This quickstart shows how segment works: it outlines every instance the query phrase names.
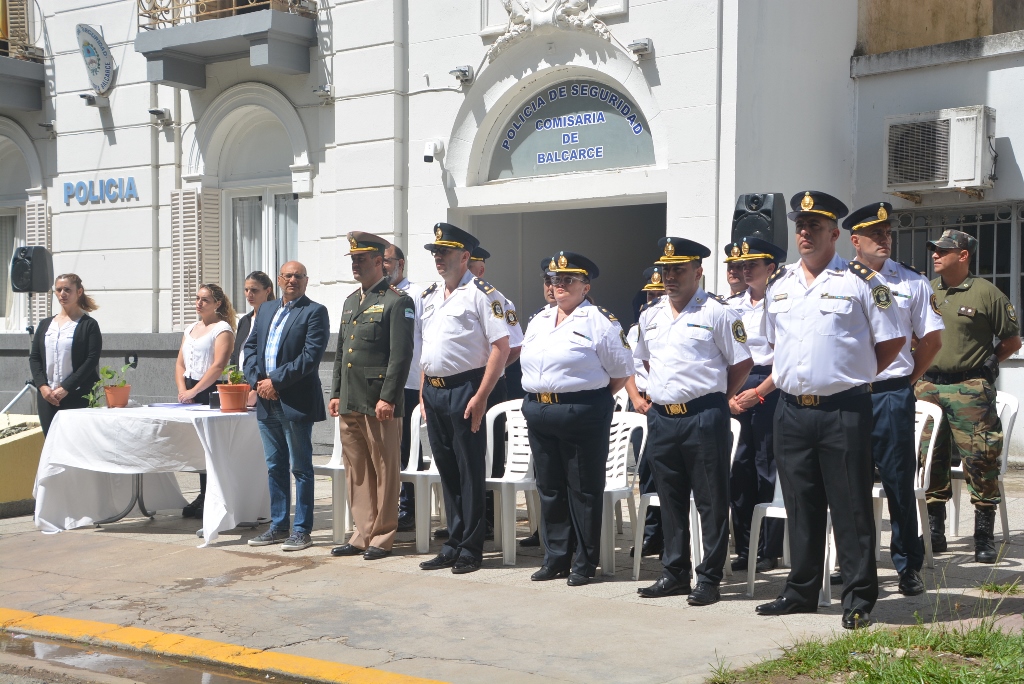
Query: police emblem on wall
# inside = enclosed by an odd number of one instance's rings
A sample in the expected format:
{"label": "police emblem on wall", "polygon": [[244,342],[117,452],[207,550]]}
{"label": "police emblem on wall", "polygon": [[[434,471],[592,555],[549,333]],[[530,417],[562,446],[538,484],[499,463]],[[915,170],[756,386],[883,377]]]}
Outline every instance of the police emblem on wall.
{"label": "police emblem on wall", "polygon": [[885,285],[879,285],[872,289],[872,298],[877,307],[881,309],[888,309],[892,302],[890,290]]}
{"label": "police emblem on wall", "polygon": [[84,24],[79,24],[76,28],[76,36],[85,65],[90,83],[97,94],[104,95],[113,85],[115,74],[115,67],[112,55],[108,46],[100,33],[92,27]]}

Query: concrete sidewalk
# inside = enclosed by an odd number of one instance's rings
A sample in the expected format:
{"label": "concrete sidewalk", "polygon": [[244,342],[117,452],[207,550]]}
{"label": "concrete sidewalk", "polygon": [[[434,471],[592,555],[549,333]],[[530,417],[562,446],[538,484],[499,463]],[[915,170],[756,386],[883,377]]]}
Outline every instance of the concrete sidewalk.
{"label": "concrete sidewalk", "polygon": [[[618,536],[617,575],[578,589],[561,582],[533,583],[528,578],[542,561],[538,549],[520,550],[516,567],[505,567],[488,542],[483,570],[465,576],[419,570],[411,533],[400,534],[393,557],[372,563],[356,558],[331,558],[330,480],[318,477],[315,546],[302,552],[283,553],[278,546],[251,548],[244,542],[257,532],[242,530],[226,533],[213,548],[197,549],[199,521],[183,520],[176,512],[164,511],[154,520],[129,518],[117,524],[50,535],[36,532],[29,517],[0,521],[0,607],[140,627],[451,682],[700,682],[720,660],[737,666],[771,656],[799,638],[841,631],[837,586],[832,607],[811,615],[761,619],[752,612],[755,605],[775,598],[783,584],[785,568],[759,576],[755,600],[745,598],[745,572],[725,579],[721,604],[691,609],[683,596],[648,602],[636,596],[636,588],[653,582],[660,566],[658,559],[645,559],[640,583],[631,581],[630,535]],[[985,608],[975,587],[988,579],[1003,582],[1022,577],[1024,561],[1024,472],[1011,471],[1009,491],[1012,538],[1004,561],[995,567],[974,564],[970,536],[951,540],[951,552],[938,557],[935,570],[925,572],[929,593],[908,599],[896,592],[896,576],[884,550],[880,567],[882,590],[873,618],[883,624],[911,624],[921,620],[968,618]],[[1021,613],[1024,597],[1004,600],[1000,613]],[[961,533],[973,532],[973,512],[965,509]],[[195,489],[197,477],[183,475],[182,487]]]}

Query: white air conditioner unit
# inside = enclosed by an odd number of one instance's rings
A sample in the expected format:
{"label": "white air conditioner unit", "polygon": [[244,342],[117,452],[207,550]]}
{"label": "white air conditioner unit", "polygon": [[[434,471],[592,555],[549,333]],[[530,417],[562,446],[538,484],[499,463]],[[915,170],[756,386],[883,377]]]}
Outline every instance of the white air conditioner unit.
{"label": "white air conditioner unit", "polygon": [[912,114],[886,117],[883,162],[884,192],[889,193],[918,193],[957,190],[979,190],[993,187],[995,178],[995,156],[994,145],[996,113],[993,108],[979,105]]}

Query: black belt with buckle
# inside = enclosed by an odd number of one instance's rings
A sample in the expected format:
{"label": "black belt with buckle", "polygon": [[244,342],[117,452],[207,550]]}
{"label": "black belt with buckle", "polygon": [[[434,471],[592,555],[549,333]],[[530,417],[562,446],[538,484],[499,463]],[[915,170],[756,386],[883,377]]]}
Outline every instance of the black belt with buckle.
{"label": "black belt with buckle", "polygon": [[445,377],[424,376],[424,382],[435,388],[440,388],[451,389],[472,381],[482,379],[485,373],[484,367]]}
{"label": "black belt with buckle", "polygon": [[793,405],[804,407],[813,407],[831,404],[861,395],[870,393],[871,389],[870,384],[864,384],[830,395],[825,396],[813,395],[795,395],[780,391],[782,398]]}
{"label": "black belt with buckle", "polygon": [[591,390],[562,393],[545,392],[535,393],[528,393],[528,396],[539,403],[546,404],[563,404],[588,403],[593,399],[602,395],[608,395],[609,391],[608,387]]}
{"label": "black belt with buckle", "polygon": [[774,366],[770,365],[757,365],[753,366],[749,372],[750,374],[754,374],[771,375]]}
{"label": "black belt with buckle", "polygon": [[878,393],[901,390],[910,387],[910,376],[903,376],[874,382],[870,384],[872,393]]}
{"label": "black belt with buckle", "polygon": [[679,417],[699,412],[709,408],[728,406],[723,392],[714,392],[702,396],[685,403],[669,404],[661,404],[653,403],[652,406],[662,415],[670,417]]}
{"label": "black belt with buckle", "polygon": [[969,379],[986,378],[984,365],[979,367],[965,371],[952,373],[932,372],[926,372],[921,378],[936,385],[948,385],[959,384]]}

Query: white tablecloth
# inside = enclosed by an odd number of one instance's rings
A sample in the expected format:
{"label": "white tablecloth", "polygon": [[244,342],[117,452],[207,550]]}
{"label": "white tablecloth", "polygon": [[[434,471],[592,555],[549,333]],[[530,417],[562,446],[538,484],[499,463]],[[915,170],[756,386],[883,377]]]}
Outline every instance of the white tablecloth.
{"label": "white tablecloth", "polygon": [[133,474],[143,473],[143,502],[149,511],[181,508],[186,505],[173,472],[207,470],[208,477],[203,519],[204,545],[214,542],[220,531],[234,528],[239,523],[269,517],[270,505],[266,464],[255,413],[225,414],[216,410],[144,407],[119,409],[78,409],[57,412],[44,444],[35,484],[35,524],[46,533],[86,526],[120,513],[131,499]]}

